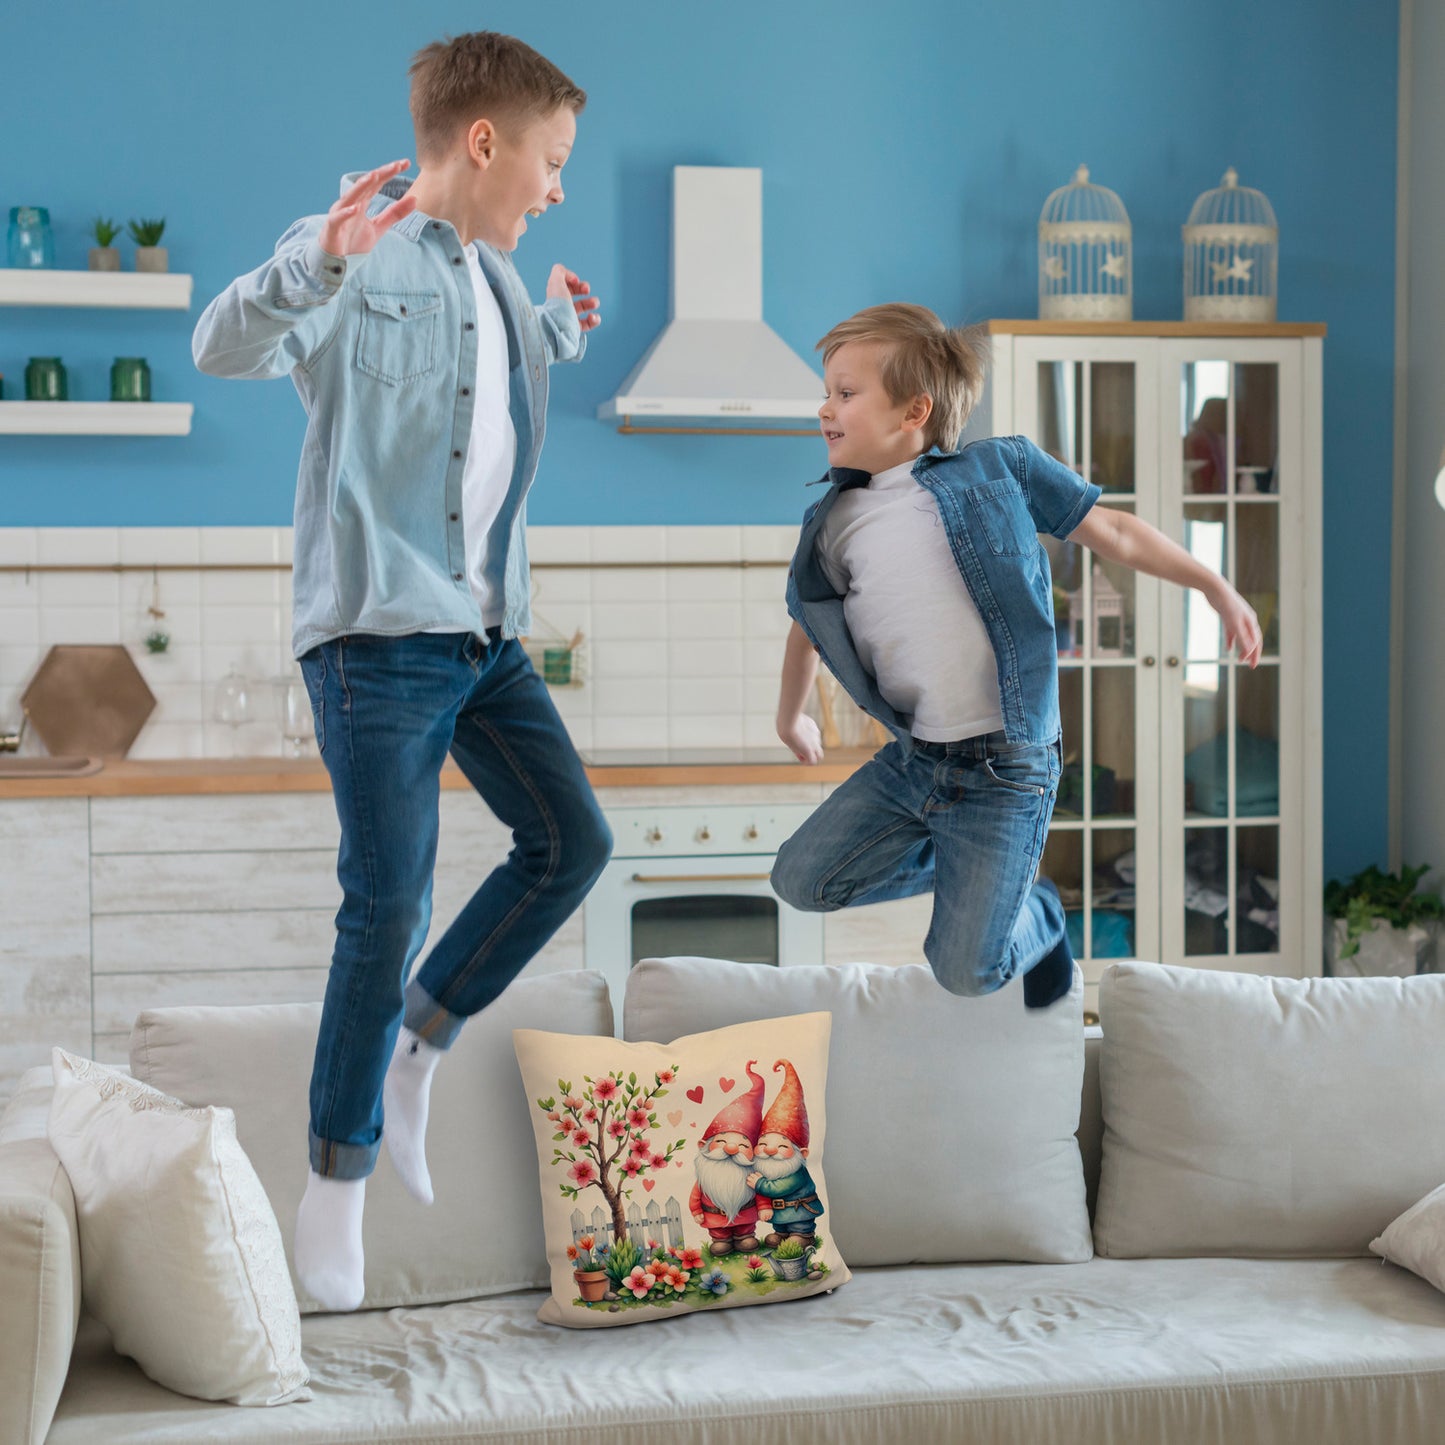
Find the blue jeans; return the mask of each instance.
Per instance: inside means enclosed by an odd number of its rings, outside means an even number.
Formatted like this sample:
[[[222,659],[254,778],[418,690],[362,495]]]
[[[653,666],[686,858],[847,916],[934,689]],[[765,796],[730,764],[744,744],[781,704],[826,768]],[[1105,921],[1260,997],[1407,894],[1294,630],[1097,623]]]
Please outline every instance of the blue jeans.
[[[300,660],[342,829],[337,871],[343,893],[310,1090],[310,1158],[317,1174],[350,1179],[365,1177],[373,1169],[382,1133],[382,1084],[401,1023],[441,1048],[449,1047],[465,1020],[492,1002],[580,903],[610,857],[611,835],[556,708],[517,640],[463,633],[343,637],[312,649]],[[448,751],[492,812],[512,830],[514,842],[407,984],[407,972],[428,934],[438,830],[439,776]]]
[[[934,892],[933,914],[923,951],[941,984],[953,994],[976,995],[990,992],[1048,962],[1048,984],[1041,975],[1025,1000],[1032,1005],[1051,1002],[1072,984],[1072,960],[1067,951],[1064,914],[1053,885],[1034,883],[1061,772],[1059,744],[1008,744],[1002,731],[946,744],[919,742],[906,762],[899,742],[890,743],[835,791],[778,852],[771,885],[783,900],[804,911],[823,911]]]

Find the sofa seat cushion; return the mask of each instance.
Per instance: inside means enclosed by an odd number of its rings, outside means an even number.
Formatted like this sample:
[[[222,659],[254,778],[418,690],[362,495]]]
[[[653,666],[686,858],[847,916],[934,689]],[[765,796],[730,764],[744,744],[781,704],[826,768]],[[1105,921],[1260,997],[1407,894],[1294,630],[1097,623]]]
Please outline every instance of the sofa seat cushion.
[[[657,1323],[646,1331],[561,1332],[535,1320],[542,1294],[527,1292],[441,1306],[303,1320],[314,1399],[261,1415],[183,1400],[153,1385],[89,1326],[83,1328],[72,1373],[47,1445],[231,1442],[555,1441],[583,1445],[846,1445],[906,1439],[910,1445],[997,1445],[1054,1440],[1089,1445],[1129,1441],[1210,1440],[1348,1445],[1389,1438],[1392,1445],[1437,1445],[1445,1406],[1445,1297],[1408,1272],[1373,1260],[1099,1260],[1076,1266],[944,1265],[858,1270],[848,1288],[776,1310],[725,1311]]]

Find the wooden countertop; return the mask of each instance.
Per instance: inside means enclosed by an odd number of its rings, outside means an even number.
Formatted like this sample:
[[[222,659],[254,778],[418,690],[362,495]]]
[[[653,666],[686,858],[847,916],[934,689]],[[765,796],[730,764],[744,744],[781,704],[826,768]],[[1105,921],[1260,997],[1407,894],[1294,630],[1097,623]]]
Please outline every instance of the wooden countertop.
[[[329,777],[319,759],[245,758],[136,761],[122,760],[107,762],[100,772],[84,777],[0,778],[0,802],[15,799],[114,796],[199,795],[330,791]],[[872,756],[872,749],[837,749],[816,767],[785,761],[774,764],[707,764],[587,767],[587,775],[594,788],[829,783],[842,782]],[[453,763],[448,762],[440,776],[443,789],[464,789],[470,785]]]

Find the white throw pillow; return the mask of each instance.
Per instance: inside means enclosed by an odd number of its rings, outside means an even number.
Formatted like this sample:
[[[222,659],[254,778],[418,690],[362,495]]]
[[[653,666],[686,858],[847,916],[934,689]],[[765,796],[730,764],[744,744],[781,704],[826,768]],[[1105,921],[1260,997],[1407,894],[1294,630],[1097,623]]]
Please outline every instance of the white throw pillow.
[[[1168,1256],[1333,1257],[1364,1255],[1391,1220],[1445,1177],[1445,977],[1291,979],[1131,962],[1110,966],[1101,980],[1103,1157],[1094,1235],[1099,1254],[1120,1257]]]
[[[547,1284],[548,1272],[531,1171],[513,1167],[532,1152],[532,1128],[512,1049],[511,1032],[515,1027],[542,1027],[587,1034],[612,1033],[612,1013],[605,979],[595,972],[571,971],[518,980],[465,1027],[438,1066],[431,1091],[426,1149],[436,1202],[423,1207],[403,1189],[384,1146],[367,1184],[364,1226],[366,1309],[467,1299]],[[141,1013],[131,1035],[130,1066],[137,1077],[193,1104],[220,1104],[234,1109],[238,1135],[271,1201],[290,1258],[296,1213],[307,1179],[308,1090],[322,1006],[301,1004],[157,1009]],[[322,1308],[296,1284],[303,1314]]]
[[[624,1034],[627,1039],[665,1038],[749,1020],[822,1009],[832,1013],[829,1171],[839,1249],[854,1267],[925,1262],[999,1261],[1080,1262],[1093,1254],[1078,1130],[1084,1060],[1081,977],[1076,969],[1071,995],[1048,1010],[1026,1010],[1017,986],[977,999],[947,994],[926,966],[861,964],[771,967],[699,958],[644,959],[630,973],[625,996]]]
[[[1437,1289],[1445,1293],[1445,1184],[1428,1194],[1391,1223],[1381,1236],[1370,1242],[1371,1251],[1425,1279]]]
[[[48,1121],[48,1136],[69,1177],[76,1201],[85,1304],[110,1332],[117,1351],[131,1357],[156,1382],[189,1396],[244,1405],[273,1405],[310,1396],[301,1350],[300,1319],[276,1220],[236,1134],[230,1110],[187,1106],[117,1071],[54,1049],[55,1090]]]
[[[518,1030],[514,1035],[517,1058],[532,1107],[552,1289],[538,1316],[543,1322],[581,1328],[635,1323],[719,1308],[781,1302],[830,1291],[850,1277],[831,1237],[833,1222],[823,1170],[829,1026],[825,1013],[747,1023],[662,1044]]]

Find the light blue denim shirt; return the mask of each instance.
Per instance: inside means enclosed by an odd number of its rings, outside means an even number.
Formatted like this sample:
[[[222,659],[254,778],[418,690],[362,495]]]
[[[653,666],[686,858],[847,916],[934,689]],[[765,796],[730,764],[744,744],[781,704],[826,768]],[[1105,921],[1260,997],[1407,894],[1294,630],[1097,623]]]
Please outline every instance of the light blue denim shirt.
[[[298,474],[295,510],[293,651],[298,657],[320,643],[348,633],[402,635],[430,629],[482,632],[482,616],[467,579],[467,542],[463,530],[462,477],[472,424],[477,358],[476,301],[458,234],[450,223],[415,211],[393,227],[369,254],[337,259],[321,250],[317,240],[324,216],[299,220],[280,238],[270,261],[234,282],[204,310],[193,337],[196,366],[212,375],[240,378],[291,377],[309,417]],[[490,547],[486,579],[503,601],[502,635],[525,635],[530,627],[530,584],[525,541],[525,502],[544,440],[549,363],[580,359],[586,343],[570,298],[556,298],[534,307],[508,254],[477,241],[480,265],[499,303],[508,338],[509,408],[518,441],[510,486],[494,527],[506,545]],[[370,205],[372,215],[405,192],[411,182],[396,178]],[[343,193],[361,176],[356,172],[341,179]]]
[[[1053,743],[1060,735],[1056,641],[1049,560],[1038,538],[1041,531],[1064,539],[1078,526],[1102,491],[1022,437],[982,439],[955,453],[932,449],[917,459],[911,474],[936,500],[954,559],[985,625],[995,655],[1004,732],[1009,743]],[[830,490],[807,510],[787,583],[787,606],[827,666],[857,704],[898,735],[906,758],[913,753],[912,718],[891,708],[859,658],[844,617],[843,597],[835,592],[818,561],[815,547],[823,522],[841,491],[869,483],[868,472],[835,467],[824,479]],[[949,666],[945,639],[939,639],[938,666]]]

